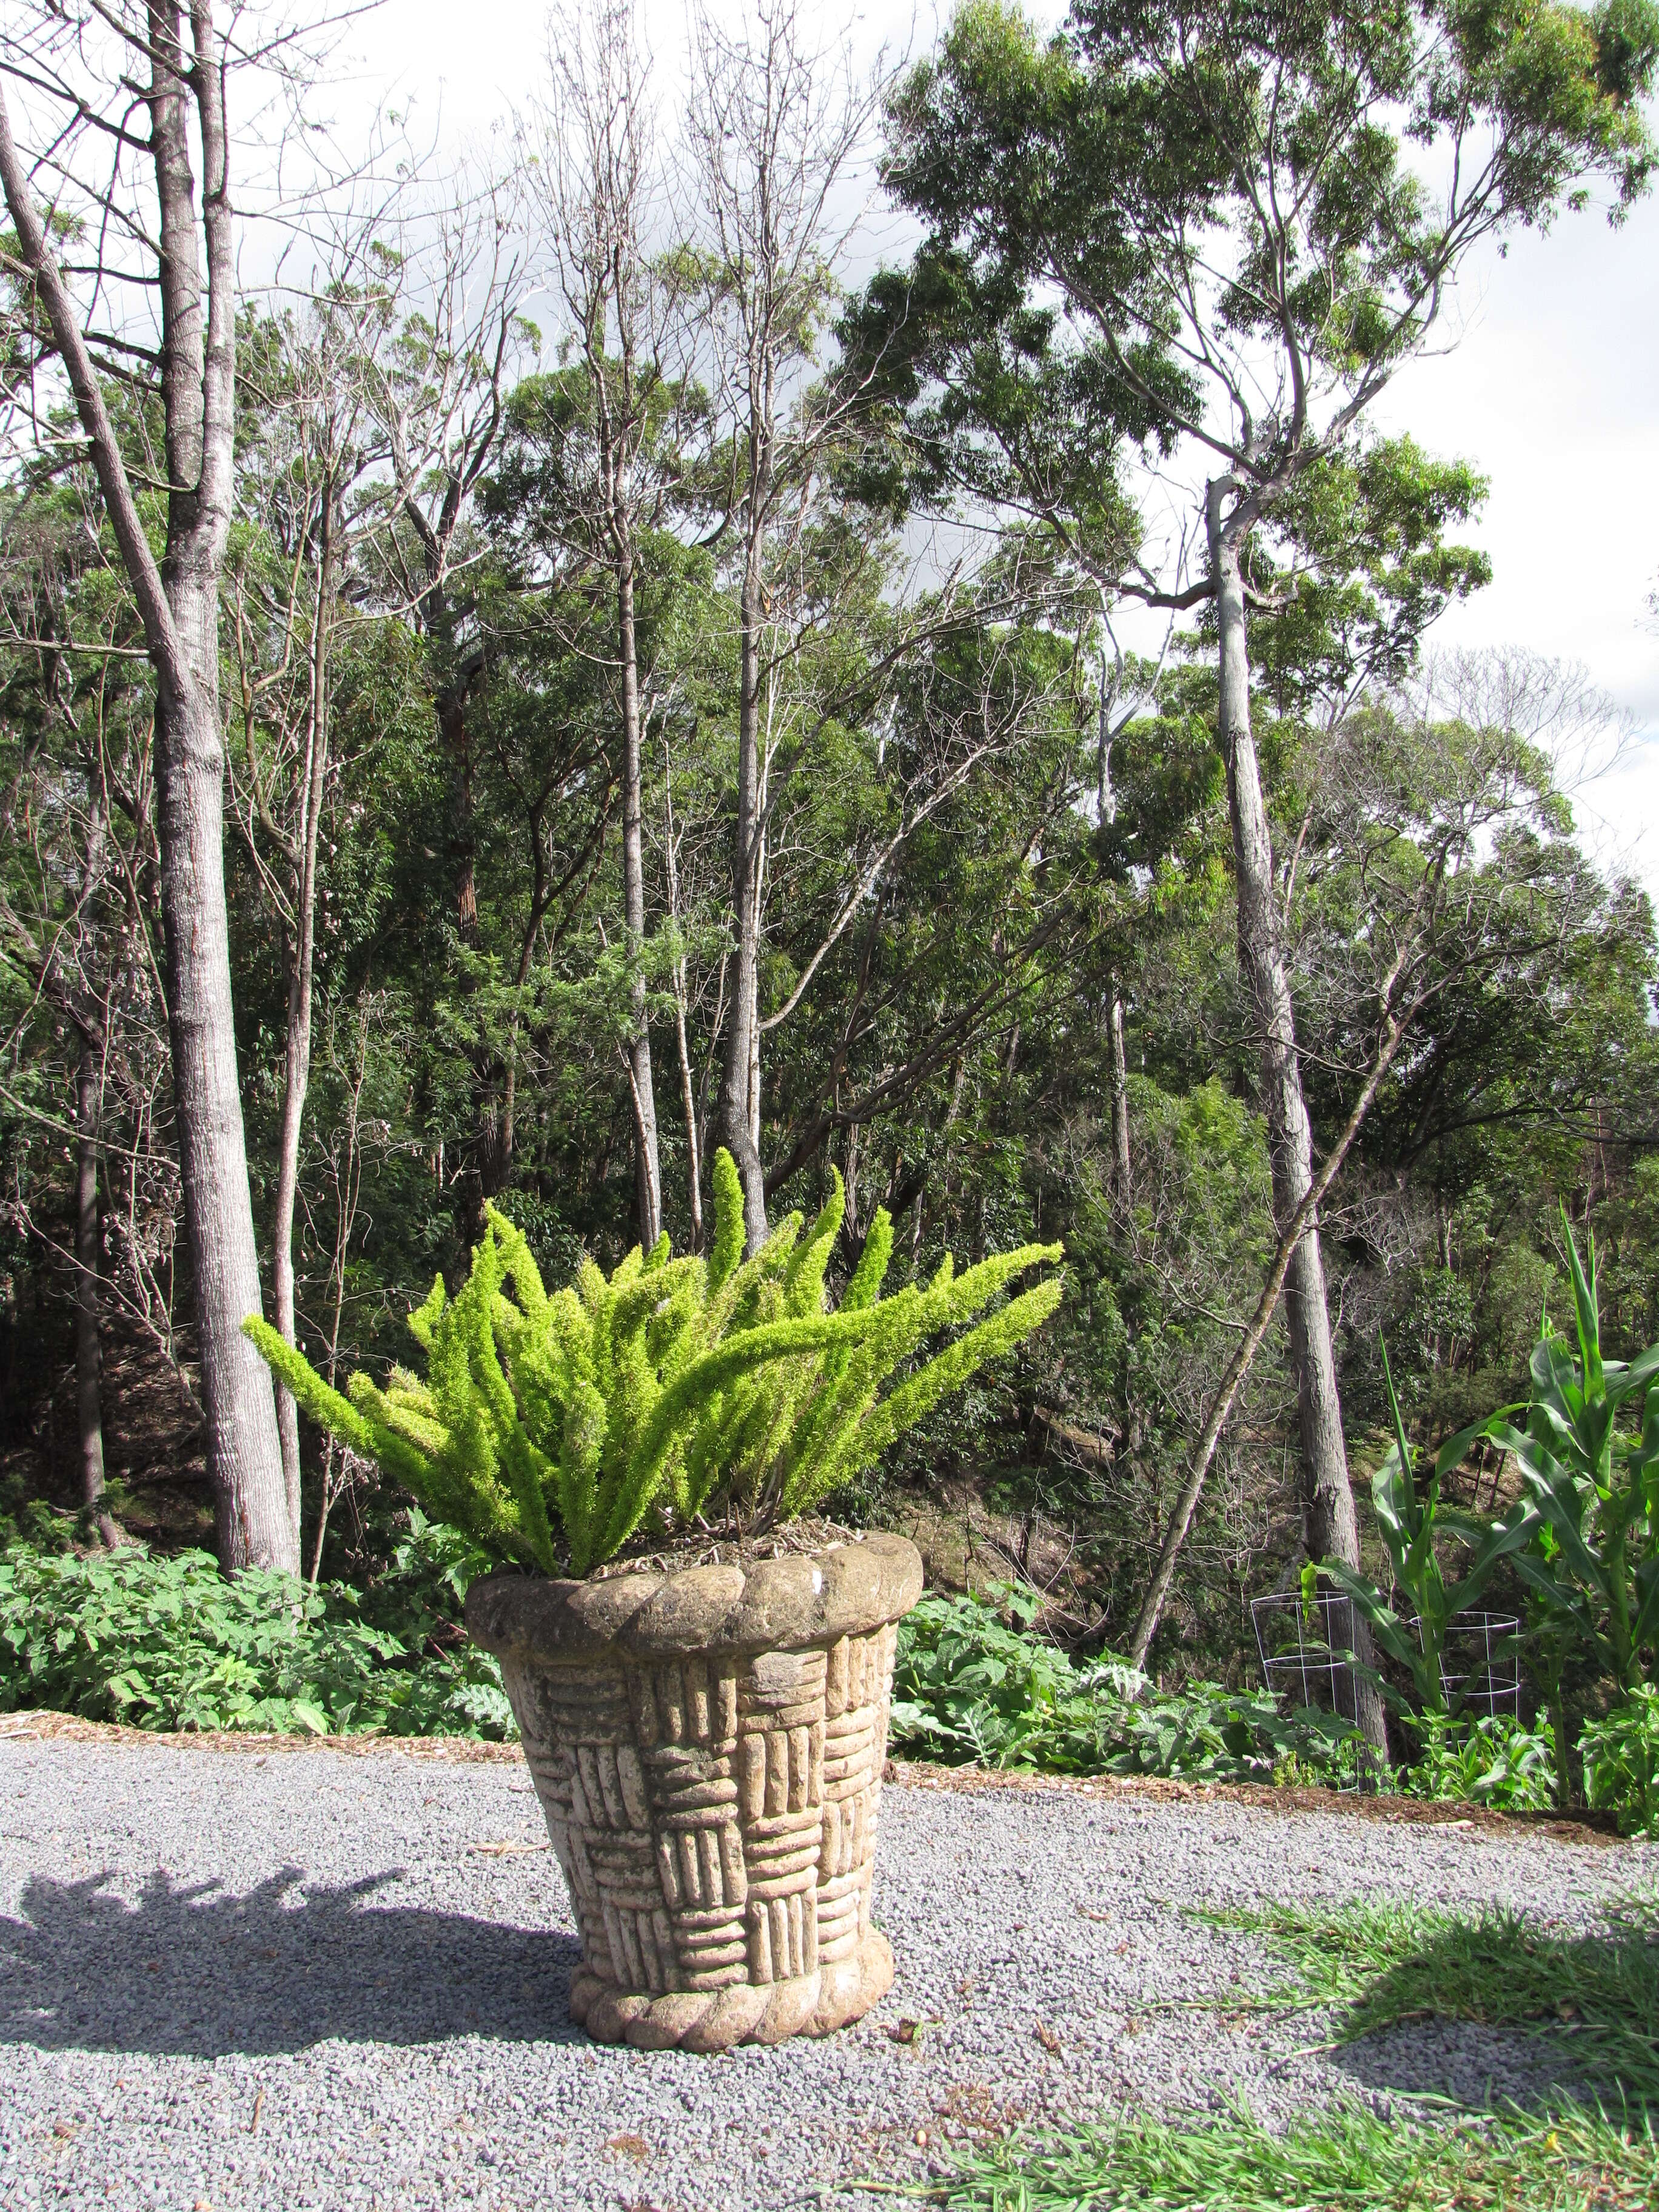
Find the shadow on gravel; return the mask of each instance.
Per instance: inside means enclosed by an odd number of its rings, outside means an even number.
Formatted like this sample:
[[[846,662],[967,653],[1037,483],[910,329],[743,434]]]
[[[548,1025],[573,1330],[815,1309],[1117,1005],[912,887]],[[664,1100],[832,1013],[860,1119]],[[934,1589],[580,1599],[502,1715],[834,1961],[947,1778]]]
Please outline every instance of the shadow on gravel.
[[[291,1867],[245,1894],[210,1885],[175,1886],[165,1871],[153,1875],[136,1906],[109,1893],[102,1875],[74,1883],[35,1877],[23,1889],[20,1917],[0,1916],[0,2044],[202,2057],[293,2052],[331,2039],[406,2046],[465,2038],[564,2043],[582,2039],[568,2016],[568,1988],[579,1949],[573,1934],[530,1931],[462,1915],[371,1902],[386,1875],[341,1887],[307,1886]]]
[[[1329,2063],[1376,2110],[1389,2110],[1394,2097],[1446,2099],[1468,2111],[1482,2111],[1509,2101],[1524,2110],[1540,2111],[1558,2105],[1564,2097],[1590,2103],[1598,2094],[1615,2108],[1624,2101],[1618,2089],[1577,2063],[1571,2050],[1547,2033],[1494,2027],[1466,2021],[1423,2020],[1388,2027],[1353,2042],[1339,2044],[1325,2051]]]

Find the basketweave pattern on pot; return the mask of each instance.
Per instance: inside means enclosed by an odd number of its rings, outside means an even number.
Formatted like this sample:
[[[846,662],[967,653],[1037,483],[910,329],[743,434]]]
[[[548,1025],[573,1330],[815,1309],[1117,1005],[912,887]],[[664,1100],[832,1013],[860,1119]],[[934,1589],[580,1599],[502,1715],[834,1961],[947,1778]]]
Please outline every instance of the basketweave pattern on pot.
[[[587,1970],[612,1988],[653,1996],[783,1983],[851,1958],[870,1928],[871,1882],[896,1634],[891,1624],[817,1649],[617,1663],[601,1671],[555,1668],[526,1702],[526,1750],[572,1896]]]

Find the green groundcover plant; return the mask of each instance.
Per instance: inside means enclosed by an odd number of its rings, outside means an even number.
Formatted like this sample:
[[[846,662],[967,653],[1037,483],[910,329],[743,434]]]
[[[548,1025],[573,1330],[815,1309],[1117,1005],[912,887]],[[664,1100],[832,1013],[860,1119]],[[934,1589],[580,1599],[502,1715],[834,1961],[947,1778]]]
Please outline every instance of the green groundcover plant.
[[[890,1729],[895,1747],[944,1763],[1060,1771],[1267,1781],[1291,1764],[1299,1779],[1328,1783],[1352,1778],[1354,1734],[1344,1723],[1310,1711],[1284,1717],[1273,1698],[1202,1683],[1166,1694],[1125,1662],[1109,1658],[1080,1666],[1031,1628],[1042,1601],[1035,1592],[1007,1587],[978,1595],[927,1594],[900,1626]]]
[[[325,1735],[350,1731],[501,1736],[512,1731],[511,1714],[495,1660],[465,1643],[443,1652],[423,1649],[424,1586],[453,1573],[453,1547],[418,1515],[379,1596],[407,1625],[402,1636],[364,1615],[357,1593],[340,1584],[313,1590],[286,1576],[250,1570],[225,1578],[210,1554],[198,1551],[154,1559],[135,1547],[83,1556],[14,1545],[0,1559],[0,1710],[48,1709],[157,1730],[245,1729]]]
[[[1580,1738],[1586,1799],[1591,1808],[1614,1813],[1624,1833],[1659,1839],[1659,1688],[1650,1683],[1639,1685],[1605,1715],[1586,1723]]]
[[[1531,1728],[1515,1715],[1465,1715],[1456,1717],[1425,1713],[1417,1720],[1417,1761],[1400,1773],[1400,1785],[1405,1794],[1419,1797],[1480,1803],[1499,1811],[1547,1811],[1556,1800],[1554,1735],[1547,1720]]]
[[[1371,2081],[1400,2047],[1382,2033],[1417,2021],[1468,2022],[1527,2037],[1540,2091],[1533,2103],[1460,2111],[1439,2096],[1402,2097],[1391,2111],[1352,2095],[1270,2125],[1240,2105],[1162,2118],[1127,2110],[1095,2125],[1028,2131],[957,2150],[945,2174],[915,2194],[958,2212],[1631,2212],[1653,2206],[1659,2156],[1652,2116],[1659,2097],[1659,1931],[1652,1898],[1628,1899],[1591,1930],[1569,1929],[1502,1908],[1468,1917],[1437,1906],[1390,1900],[1338,1905],[1268,1905],[1194,1911],[1193,1918],[1261,1946],[1285,1973],[1160,2002],[1169,2012],[1212,2009],[1230,2016],[1322,2013],[1335,2047],[1367,2043]]]
[[[710,1510],[739,1514],[755,1531],[807,1510],[856,1474],[982,1364],[1018,1346],[1055,1308],[1061,1284],[1051,1276],[955,1335],[1024,1270],[1060,1256],[1060,1245],[1029,1245],[956,1273],[949,1255],[931,1282],[880,1297],[893,1243],[890,1218],[879,1210],[837,1310],[830,1310],[823,1278],[844,1212],[841,1177],[810,1230],[793,1214],[745,1261],[740,1184],[729,1153],[714,1159],[715,1231],[709,1256],[672,1258],[665,1235],[647,1255],[635,1248],[608,1278],[588,1260],[572,1286],[548,1294],[521,1231],[492,1208],[465,1286],[450,1301],[440,1279],[410,1324],[427,1355],[426,1381],[397,1370],[385,1389],[356,1373],[342,1397],[267,1322],[250,1316],[246,1331],[313,1419],[404,1485],[427,1510],[507,1563],[581,1575],[615,1555],[653,1512],[652,1533],[666,1538]],[[949,1338],[933,1355],[893,1380],[928,1342]]]
[[[1243,2108],[1178,2114],[1169,2119],[1126,2112],[1092,2127],[1018,2135],[962,2154],[944,2179],[915,2196],[953,2212],[1650,2212],[1658,2146],[1650,2119],[1559,2100],[1542,2114],[1510,2106],[1436,2125],[1394,2112],[1384,2118],[1357,2100],[1297,2114],[1281,2129]]]

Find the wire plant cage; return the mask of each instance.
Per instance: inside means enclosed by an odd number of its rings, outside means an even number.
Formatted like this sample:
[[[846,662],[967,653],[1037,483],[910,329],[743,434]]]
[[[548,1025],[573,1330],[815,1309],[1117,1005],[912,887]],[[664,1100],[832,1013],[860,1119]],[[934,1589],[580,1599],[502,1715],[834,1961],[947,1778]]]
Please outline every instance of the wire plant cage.
[[[1270,1594],[1250,1601],[1252,1621],[1266,1687],[1291,1710],[1310,1707],[1358,1726],[1358,1683],[1353,1662],[1354,1613],[1352,1601],[1340,1593],[1322,1589],[1310,1597],[1297,1592]],[[1475,1610],[1453,1614],[1442,1643],[1441,1680],[1448,1708],[1480,1719],[1502,1717],[1519,1719],[1521,1711],[1520,1620],[1515,1615]],[[1374,1790],[1381,1778],[1373,1758],[1362,1756],[1356,1779],[1340,1786],[1349,1790]],[[1420,1634],[1420,1623],[1414,1616],[1407,1625]]]
[[[1519,1720],[1521,1711],[1520,1619],[1513,1615],[1474,1610],[1453,1614],[1449,1623],[1441,1653],[1441,1681],[1448,1708],[1481,1718],[1503,1717]]]
[[[1347,1596],[1322,1589],[1309,1599],[1298,1593],[1273,1594],[1251,1600],[1252,1620],[1266,1686],[1291,1709],[1311,1708],[1358,1724],[1357,1684],[1350,1656],[1354,1640],[1352,1605]]]

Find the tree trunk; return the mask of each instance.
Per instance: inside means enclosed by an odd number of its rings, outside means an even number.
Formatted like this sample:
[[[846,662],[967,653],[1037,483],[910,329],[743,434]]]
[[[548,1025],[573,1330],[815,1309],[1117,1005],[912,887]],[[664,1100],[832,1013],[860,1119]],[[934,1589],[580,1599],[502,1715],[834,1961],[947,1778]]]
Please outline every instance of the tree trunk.
[[[459,939],[465,953],[476,951],[479,939],[476,866],[476,822],[471,738],[466,719],[466,695],[471,678],[465,673],[441,691],[436,702],[436,719],[448,762],[448,854],[454,873],[454,919]],[[492,1057],[483,1043],[471,1048],[473,1129],[469,1152],[456,1173],[453,1188],[453,1215],[459,1252],[454,1291],[467,1273],[467,1257],[484,1235],[484,1201],[504,1187],[507,1164],[500,1159],[501,1139],[494,1090]],[[457,985],[464,1000],[474,988],[471,974],[464,969]]]
[[[1114,1152],[1114,1195],[1120,1211],[1127,1215],[1133,1203],[1133,1187],[1124,1027],[1124,1008],[1116,975],[1111,977],[1110,1031],[1110,1077]]]
[[[683,1109],[687,1139],[687,1172],[692,1230],[692,1249],[702,1249],[703,1222],[701,1192],[701,1160],[697,1108],[686,1028],[684,974],[676,980],[676,1036]]]
[[[218,707],[218,582],[231,512],[234,418],[234,270],[221,66],[207,3],[191,12],[193,52],[187,66],[182,50],[180,9],[170,0],[150,0],[150,142],[157,187],[162,403],[168,489],[166,550],[158,578],[170,620],[152,602],[154,568],[137,518],[118,448],[66,298],[52,322],[70,371],[107,504],[127,510],[116,524],[125,561],[145,613],[146,638],[158,675],[155,720],[156,823],[170,1038],[185,1225],[192,1267],[204,1405],[221,1564],[298,1570],[298,1552],[288,1524],[270,1375],[240,1327],[262,1304],[237,1070],[222,860],[223,753]],[[203,146],[199,237],[186,117],[187,97],[196,104]]]
[[[768,1232],[763,1173],[759,1155],[754,1109],[758,1061],[757,1000],[760,917],[761,781],[759,748],[759,661],[760,584],[757,544],[746,563],[740,602],[740,684],[738,780],[733,856],[733,908],[735,928],[730,1018],[720,1093],[720,1117],[722,1137],[738,1170],[744,1192],[746,1250],[750,1256],[762,1247]]]
[[[191,15],[196,48],[188,76],[203,140],[202,227],[208,252],[205,323],[182,65],[177,6],[150,0],[154,64],[150,124],[158,191],[165,439],[170,492],[161,581],[193,684],[157,687],[155,747],[160,879],[184,1209],[192,1267],[209,1462],[214,1476],[220,1562],[299,1572],[299,1543],[288,1514],[271,1377],[240,1326],[263,1307],[237,1065],[223,867],[223,759],[218,661],[219,581],[233,500],[234,281],[220,67],[204,5]]]
[[[222,860],[223,754],[218,709],[217,586],[231,511],[234,417],[234,268],[221,67],[209,0],[198,0],[191,16],[195,50],[187,67],[180,44],[180,9],[169,0],[149,0],[150,142],[157,185],[162,401],[168,489],[166,556],[157,569],[79,320],[48,245],[0,99],[0,173],[17,237],[66,370],[113,532],[138,607],[155,677],[156,823],[170,1038],[186,1233],[192,1266],[208,1452],[222,1565],[298,1569],[298,1553],[289,1526],[270,1375],[240,1326],[262,1306],[236,1062]],[[186,84],[200,119],[204,171],[200,224],[207,251],[206,316],[185,109]]]
[[[295,1345],[294,1232],[301,1132],[312,1054],[317,860],[329,738],[326,690],[326,641],[332,546],[333,497],[330,487],[325,489],[320,535],[315,623],[312,644],[307,750],[301,821],[300,866],[295,899],[296,939],[291,949],[288,981],[283,1091],[279,1127],[277,1174],[272,1224],[275,1325],[288,1344]],[[301,1540],[301,1493],[297,1405],[287,1386],[277,1381],[276,1396],[286,1502],[297,1556]]]
[[[170,1033],[185,1223],[192,1267],[209,1463],[215,1477],[216,1536],[221,1563],[229,1569],[255,1565],[299,1573],[299,1539],[289,1513],[270,1372],[240,1328],[244,1317],[261,1311],[261,1288],[248,1179],[232,1006],[228,923],[222,866],[222,747],[205,679],[211,678],[217,589],[197,577],[169,578],[169,594],[204,682],[194,696],[169,707],[158,698],[156,732],[157,821]]]
[[[635,1122],[639,1231],[641,1244],[648,1253],[661,1231],[661,1187],[651,1050],[647,1015],[647,986],[642,967],[645,922],[641,783],[641,738],[635,614],[634,575],[631,549],[624,539],[617,564],[617,575],[623,734],[623,867],[626,942],[629,963],[632,1025],[628,1048]]]
[[[1249,681],[1240,531],[1224,519],[1224,483],[1212,482],[1206,496],[1206,523],[1219,632],[1219,732],[1225,764],[1236,863],[1238,952],[1260,1035],[1261,1097],[1267,1121],[1275,1217],[1281,1233],[1297,1212],[1313,1182],[1311,1133],[1301,1085],[1291,999],[1283,955],[1270,830],[1249,717]],[[1310,1559],[1334,1558],[1358,1571],[1360,1565],[1358,1525],[1346,1456],[1316,1215],[1291,1253],[1285,1285],[1286,1317],[1297,1390],[1304,1542]],[[1382,1702],[1374,1689],[1358,1685],[1360,1723],[1370,1743],[1386,1758],[1388,1735]],[[1372,1664],[1369,1631],[1355,1619],[1356,1650],[1361,1660]]]
[[[94,1042],[84,1038],[77,1071],[77,1146],[76,1196],[76,1356],[77,1433],[82,1509],[94,1519],[106,1543],[112,1547],[119,1540],[119,1531],[103,1502],[106,1478],[101,1410],[101,1357],[97,1140],[100,1065]]]

